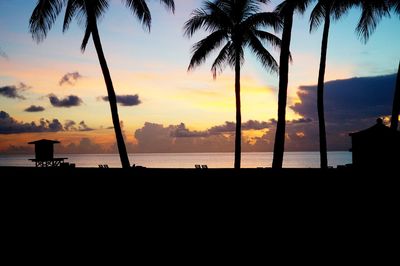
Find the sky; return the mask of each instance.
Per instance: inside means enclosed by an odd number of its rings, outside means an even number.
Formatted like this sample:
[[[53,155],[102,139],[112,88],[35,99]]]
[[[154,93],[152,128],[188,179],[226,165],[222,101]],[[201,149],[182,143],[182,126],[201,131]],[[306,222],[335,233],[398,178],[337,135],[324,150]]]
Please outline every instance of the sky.
[[[148,1],[152,16],[151,33],[146,31],[119,0],[111,0],[109,10],[99,23],[100,36],[119,102],[119,112],[129,152],[172,152],[232,151],[234,147],[233,132],[235,118],[234,73],[229,67],[214,80],[210,71],[213,57],[193,71],[187,72],[191,54],[191,46],[205,36],[205,32],[201,31],[190,39],[183,36],[183,25],[195,8],[201,7],[203,0],[175,0],[176,7],[175,14],[168,12],[156,1]],[[66,33],[62,33],[62,14],[58,19],[45,40],[39,44],[32,40],[29,30],[29,19],[37,1],[31,0],[0,0],[0,153],[27,152],[27,142],[44,138],[61,140],[60,151],[73,153],[100,152],[115,152],[115,140],[106,90],[94,46],[90,39],[85,53],[81,53],[80,47],[84,32],[82,26],[74,22]],[[397,16],[383,19],[367,44],[362,43],[354,31],[361,10],[353,9],[341,20],[332,24],[330,34],[326,76],[327,86],[326,102],[330,108],[327,112],[328,144],[329,150],[346,150],[350,147],[348,133],[373,125],[377,117],[387,117],[390,113],[395,77],[400,57],[400,36],[398,32],[400,21]],[[315,114],[315,86],[318,72],[321,37],[321,28],[310,34],[308,23],[310,9],[304,15],[295,15],[291,50],[294,61],[290,68],[288,106],[287,110],[288,130],[286,146],[288,150],[318,150],[317,122]],[[277,114],[277,98],[278,76],[265,70],[247,50],[242,71],[242,110],[244,151],[271,151]],[[271,1],[265,10],[271,10],[281,1]],[[280,53],[267,46],[278,62]]]

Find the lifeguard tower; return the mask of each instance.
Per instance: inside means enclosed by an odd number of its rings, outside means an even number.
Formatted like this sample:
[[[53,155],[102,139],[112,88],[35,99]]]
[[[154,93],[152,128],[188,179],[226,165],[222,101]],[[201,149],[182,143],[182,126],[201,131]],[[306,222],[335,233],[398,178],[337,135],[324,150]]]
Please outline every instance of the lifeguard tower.
[[[41,140],[34,141],[32,142],[27,143],[30,144],[34,144],[35,146],[35,159],[28,159],[31,161],[35,162],[35,166],[38,167],[59,167],[63,165],[64,165],[64,160],[69,159],[67,158],[54,158],[54,144],[61,143],[58,141],[43,139]]]

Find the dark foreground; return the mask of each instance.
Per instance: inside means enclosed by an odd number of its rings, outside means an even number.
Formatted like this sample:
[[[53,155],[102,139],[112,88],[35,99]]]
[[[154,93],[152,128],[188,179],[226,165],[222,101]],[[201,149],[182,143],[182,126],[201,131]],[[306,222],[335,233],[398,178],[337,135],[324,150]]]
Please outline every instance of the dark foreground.
[[[264,179],[287,178],[291,179],[304,178],[322,178],[326,179],[357,178],[372,174],[380,177],[389,176],[391,172],[385,173],[378,170],[359,170],[350,168],[332,169],[323,170],[321,169],[307,168],[295,169],[291,168],[278,170],[269,168],[250,168],[237,170],[233,169],[189,169],[145,168],[133,168],[129,169],[113,168],[45,168],[23,167],[0,167],[0,172],[3,177],[34,178],[52,178],[84,178],[94,180],[101,178],[128,178],[130,179],[157,178],[172,180],[178,178],[186,178],[190,179],[197,178],[260,178]]]

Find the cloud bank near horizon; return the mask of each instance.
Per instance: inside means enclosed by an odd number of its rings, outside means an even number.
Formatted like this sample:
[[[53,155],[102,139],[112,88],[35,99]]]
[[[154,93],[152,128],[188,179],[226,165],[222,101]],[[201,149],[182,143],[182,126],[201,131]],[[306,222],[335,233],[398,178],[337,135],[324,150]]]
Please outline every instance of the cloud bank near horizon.
[[[349,133],[373,126],[377,117],[386,117],[390,114],[391,110],[396,75],[385,75],[376,77],[354,78],[327,82],[325,100],[328,150],[347,150],[351,147]],[[222,124],[211,126],[204,130],[193,130],[184,123],[173,125],[165,125],[158,123],[147,122],[133,133],[136,142],[127,142],[128,152],[230,152],[234,150],[234,141],[235,123],[228,121]],[[317,151],[319,147],[318,125],[316,101],[316,86],[301,86],[297,92],[301,102],[289,107],[303,118],[287,122],[285,151]],[[271,152],[273,148],[276,125],[276,120],[272,119],[266,121],[249,120],[242,124],[243,133],[242,148],[244,152]],[[17,122],[6,113],[2,112],[0,118],[0,134],[9,134],[16,133],[18,128],[26,132],[47,132],[53,130],[71,130],[90,131],[91,129],[83,124],[72,122],[61,123],[57,120],[50,121],[46,120],[41,120],[40,124]],[[109,143],[93,150],[102,153],[116,152],[115,143]],[[75,143],[74,153],[79,153],[79,145]],[[5,128],[14,128],[14,130],[4,133]],[[95,140],[91,140],[90,145],[98,145]]]

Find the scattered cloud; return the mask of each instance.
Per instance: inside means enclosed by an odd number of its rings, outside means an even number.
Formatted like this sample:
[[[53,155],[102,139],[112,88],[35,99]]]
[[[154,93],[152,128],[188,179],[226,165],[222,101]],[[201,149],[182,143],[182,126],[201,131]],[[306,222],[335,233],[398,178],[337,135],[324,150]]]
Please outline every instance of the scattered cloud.
[[[0,134],[16,134],[20,133],[41,132],[55,132],[62,131],[64,126],[60,123],[58,119],[48,120],[42,119],[36,124],[35,122],[27,123],[18,121],[13,118],[7,113],[3,111],[0,111]]]
[[[0,87],[0,96],[1,96],[14,99],[20,99],[24,100],[26,99],[22,94],[21,96],[21,92],[26,90],[30,88],[30,87],[23,83],[19,83],[18,87],[13,85],[9,86]]]
[[[57,96],[53,94],[49,94],[48,97],[52,106],[57,107],[64,107],[69,108],[75,106],[80,106],[83,101],[79,97],[74,95],[70,95],[62,99],[58,98]]]
[[[93,131],[94,129],[87,126],[84,121],[81,121],[78,126],[78,131]]]
[[[45,108],[41,106],[39,106],[31,105],[31,106],[25,109],[24,111],[27,112],[41,112],[45,110]]]
[[[6,59],[8,59],[8,57],[6,53],[0,48],[0,57],[2,57]]]
[[[43,118],[37,123],[33,121],[29,123],[20,121],[18,121],[12,117],[6,112],[0,110],[0,134],[13,134],[26,133],[49,132],[72,131],[93,131],[94,129],[86,125],[84,121],[77,123],[71,120],[67,120],[64,125],[57,119],[48,120]]]
[[[65,124],[64,125],[64,130],[67,131],[82,131],[80,132],[87,131],[91,131],[95,130],[95,129],[88,127],[84,121],[77,123],[75,121],[71,120],[66,120]]]
[[[118,103],[123,106],[135,106],[141,104],[141,102],[138,94],[134,95],[118,95],[116,96],[117,100],[117,104]],[[108,96],[104,96],[100,98],[104,101],[108,101]]]
[[[82,78],[82,75],[78,72],[71,72],[66,74],[60,79],[59,84],[61,86],[65,84],[72,85],[72,86],[75,85],[78,80]]]

